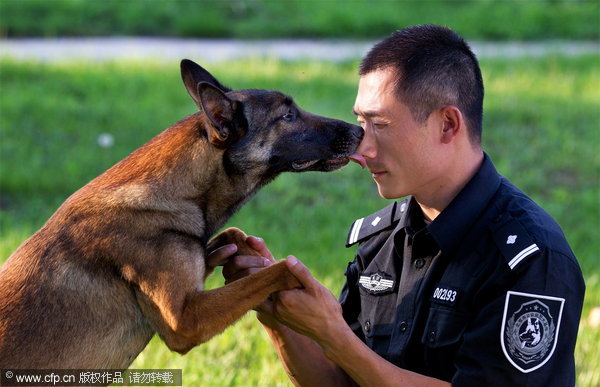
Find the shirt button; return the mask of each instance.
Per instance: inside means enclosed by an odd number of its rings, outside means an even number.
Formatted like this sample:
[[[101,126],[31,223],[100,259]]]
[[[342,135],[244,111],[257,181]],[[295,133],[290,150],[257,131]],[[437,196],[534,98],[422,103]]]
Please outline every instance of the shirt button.
[[[401,205],[400,210],[401,213],[405,211],[407,207],[407,203],[405,202],[404,201]]]
[[[370,331],[371,325],[370,321],[367,320],[364,325],[364,328],[365,332],[369,332]]]
[[[408,326],[408,324],[404,321],[403,321],[399,324],[399,328],[400,332],[405,332],[407,330]]]
[[[415,260],[415,266],[417,269],[421,269],[425,264],[425,260],[421,258],[419,258]]]
[[[431,331],[428,336],[428,340],[430,343],[434,343],[435,341],[436,333],[433,331]]]

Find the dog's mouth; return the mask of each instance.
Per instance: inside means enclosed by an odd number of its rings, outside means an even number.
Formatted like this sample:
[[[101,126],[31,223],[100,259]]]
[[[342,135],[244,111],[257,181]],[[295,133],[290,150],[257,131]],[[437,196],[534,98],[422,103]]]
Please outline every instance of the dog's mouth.
[[[331,171],[340,168],[344,166],[349,163],[349,159],[346,155],[345,157],[334,158],[330,159],[325,159],[305,160],[292,162],[292,167],[294,171],[309,171],[307,170],[316,171]]]
[[[294,170],[298,170],[298,171],[306,169],[314,165],[320,161],[321,160],[308,160],[306,161],[297,161],[292,163],[292,166]]]

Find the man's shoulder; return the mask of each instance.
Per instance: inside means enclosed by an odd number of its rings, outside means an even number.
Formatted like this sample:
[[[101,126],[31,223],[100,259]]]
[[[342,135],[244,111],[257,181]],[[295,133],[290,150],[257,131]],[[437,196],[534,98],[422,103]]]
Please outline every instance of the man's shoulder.
[[[495,215],[489,225],[495,243],[512,270],[528,259],[542,252],[555,252],[576,259],[559,224],[545,210],[508,180],[503,178],[493,202],[495,209]]]
[[[401,201],[393,203],[381,209],[376,212],[364,217],[356,219],[352,224],[349,230],[346,241],[346,247],[349,247],[357,243],[361,243],[374,236],[384,231],[393,229],[402,219],[408,208],[409,197]]]

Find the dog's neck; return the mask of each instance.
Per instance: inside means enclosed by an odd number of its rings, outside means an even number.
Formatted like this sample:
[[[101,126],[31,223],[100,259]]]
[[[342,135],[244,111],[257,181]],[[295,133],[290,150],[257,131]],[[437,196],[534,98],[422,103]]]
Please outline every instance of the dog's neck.
[[[250,182],[242,177],[234,176],[226,176],[226,182],[220,182],[216,184],[207,183],[207,191],[196,198],[198,205],[202,207],[202,211],[205,221],[205,238],[209,238],[221,228],[227,221],[234,214],[248,201],[249,201],[263,184],[255,181]],[[243,184],[236,184],[236,181],[243,180]]]
[[[153,213],[168,220],[169,227],[193,236],[206,243],[210,237],[224,225],[226,221],[264,185],[268,182],[260,177],[243,174],[227,174],[223,166],[223,151],[212,146],[202,134],[203,117],[198,113],[182,120],[151,140],[90,184],[108,193],[105,199],[124,207],[140,212]],[[97,195],[98,189],[93,190]]]

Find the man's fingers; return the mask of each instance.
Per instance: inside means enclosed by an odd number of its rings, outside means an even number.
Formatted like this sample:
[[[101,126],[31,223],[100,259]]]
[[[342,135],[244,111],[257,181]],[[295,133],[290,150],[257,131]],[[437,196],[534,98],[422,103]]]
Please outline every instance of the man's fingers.
[[[255,306],[255,310],[261,314],[269,316],[272,318],[274,310],[273,300],[267,299],[264,301],[256,307]]]
[[[275,262],[275,260],[272,254],[268,248],[267,248],[266,244],[262,238],[260,238],[252,236],[248,236],[246,240],[246,243],[252,248],[258,252],[261,256],[265,257],[271,261],[271,262]]]
[[[292,256],[288,256],[286,260],[287,267],[290,271],[298,280],[302,284],[304,288],[312,288],[315,284],[319,284],[317,280],[313,277],[308,268],[301,263],[296,257]]]
[[[245,275],[239,275],[236,273],[243,272],[249,269],[255,269],[259,270],[271,264],[269,260],[263,257],[257,256],[235,256],[226,263],[223,268],[223,275],[230,283],[233,278],[238,279]]]
[[[248,269],[240,270],[231,274],[227,275],[224,275],[225,279],[225,284],[228,284],[235,281],[250,275],[257,272],[261,270],[261,268],[250,268]]]
[[[229,244],[221,247],[215,250],[208,255],[206,259],[206,264],[210,267],[215,267],[220,266],[225,264],[228,260],[237,250],[237,246],[234,244]]]

